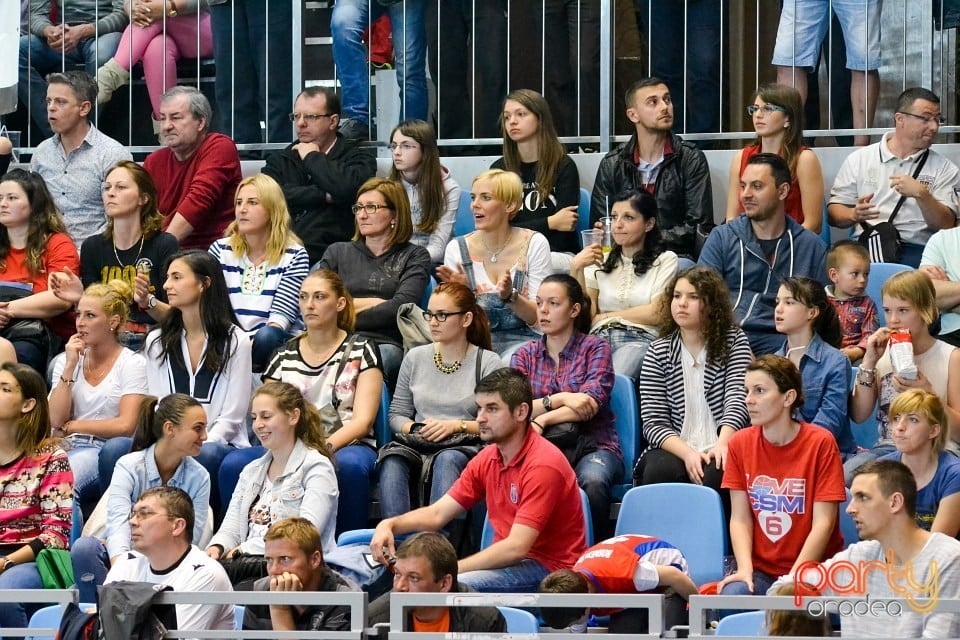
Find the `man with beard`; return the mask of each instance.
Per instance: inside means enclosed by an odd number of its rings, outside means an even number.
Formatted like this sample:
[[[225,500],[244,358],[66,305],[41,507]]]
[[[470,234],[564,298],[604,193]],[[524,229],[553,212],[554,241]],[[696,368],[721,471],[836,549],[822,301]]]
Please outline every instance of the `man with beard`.
[[[740,190],[745,214],[713,230],[703,247],[699,260],[700,265],[714,268],[727,283],[736,316],[748,339],[755,356],[776,352],[784,343],[785,337],[776,331],[774,319],[777,292],[782,278],[789,276],[805,276],[823,283],[829,282],[826,273],[826,247],[817,236],[786,216],[784,204],[790,189],[791,175],[786,161],[776,154],[762,153],[752,157],[741,175]]]
[[[711,179],[707,161],[702,151],[671,132],[674,119],[674,108],[669,88],[660,78],[650,77],[639,81],[629,88],[625,96],[627,118],[635,125],[636,131],[631,139],[619,149],[609,152],[601,161],[594,184],[591,205],[591,223],[596,223],[601,217],[609,215],[613,196],[628,190],[645,190],[656,198],[658,208],[657,222],[663,237],[665,248],[689,259],[696,259],[699,250],[698,233],[701,241],[714,225]]]

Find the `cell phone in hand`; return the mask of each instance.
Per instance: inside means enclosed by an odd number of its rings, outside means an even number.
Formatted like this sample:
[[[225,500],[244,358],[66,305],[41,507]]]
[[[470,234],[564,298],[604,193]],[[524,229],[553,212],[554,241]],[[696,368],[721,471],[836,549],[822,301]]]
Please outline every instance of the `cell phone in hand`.
[[[409,433],[412,434],[416,434],[420,432],[426,425],[422,422],[414,422],[411,426]]]

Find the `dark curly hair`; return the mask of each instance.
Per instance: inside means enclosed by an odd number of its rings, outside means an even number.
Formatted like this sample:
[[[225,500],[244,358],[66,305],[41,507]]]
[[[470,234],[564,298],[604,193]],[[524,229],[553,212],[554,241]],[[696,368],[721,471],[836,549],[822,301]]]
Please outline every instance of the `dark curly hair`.
[[[706,347],[708,363],[715,364],[724,361],[729,353],[728,333],[731,328],[737,326],[730,300],[729,290],[725,282],[717,272],[708,267],[694,266],[679,273],[670,281],[661,300],[659,326],[660,336],[668,336],[679,330],[671,311],[671,303],[678,281],[682,279],[690,283],[697,292],[702,303],[701,315],[701,332]]]
[[[656,225],[645,235],[643,249],[635,254],[632,260],[636,276],[640,276],[647,272],[663,251],[660,228]],[[633,211],[641,216],[645,222],[652,220],[656,221],[658,209],[655,198],[646,192],[637,190],[631,190],[620,193],[613,199],[613,203],[627,202]],[[610,273],[620,263],[622,249],[619,245],[615,245],[601,268],[602,273]]]

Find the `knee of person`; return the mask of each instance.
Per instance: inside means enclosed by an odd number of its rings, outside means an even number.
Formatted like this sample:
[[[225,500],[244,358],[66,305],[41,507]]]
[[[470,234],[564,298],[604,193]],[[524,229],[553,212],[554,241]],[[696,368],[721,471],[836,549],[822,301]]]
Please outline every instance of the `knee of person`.
[[[360,3],[355,0],[340,0],[334,6],[331,16],[331,33],[335,35],[344,35],[348,33],[354,33],[359,36],[366,26],[366,22],[362,5],[367,2]]]
[[[71,556],[74,560],[85,557],[91,557],[100,553],[103,549],[103,545],[97,537],[93,536],[83,536],[71,543]]]

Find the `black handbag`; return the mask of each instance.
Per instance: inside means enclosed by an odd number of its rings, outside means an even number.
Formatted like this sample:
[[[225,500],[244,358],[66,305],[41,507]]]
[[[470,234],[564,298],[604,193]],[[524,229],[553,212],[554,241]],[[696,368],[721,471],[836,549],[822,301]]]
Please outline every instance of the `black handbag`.
[[[887,221],[871,224],[865,221],[860,222],[863,229],[857,241],[866,247],[870,253],[871,261],[876,263],[891,262],[895,263],[899,261],[902,254],[902,243],[899,232],[893,224],[905,200],[905,196],[901,196]],[[925,151],[918,162],[912,176],[915,180],[925,164],[929,151]]]
[[[35,318],[20,318],[12,321],[0,330],[0,337],[13,342],[24,342],[33,344],[43,354],[49,354],[51,345],[51,334],[45,322]],[[14,300],[22,299],[33,295],[32,288],[28,288],[20,283],[12,282],[0,282],[0,302],[10,302]]]

